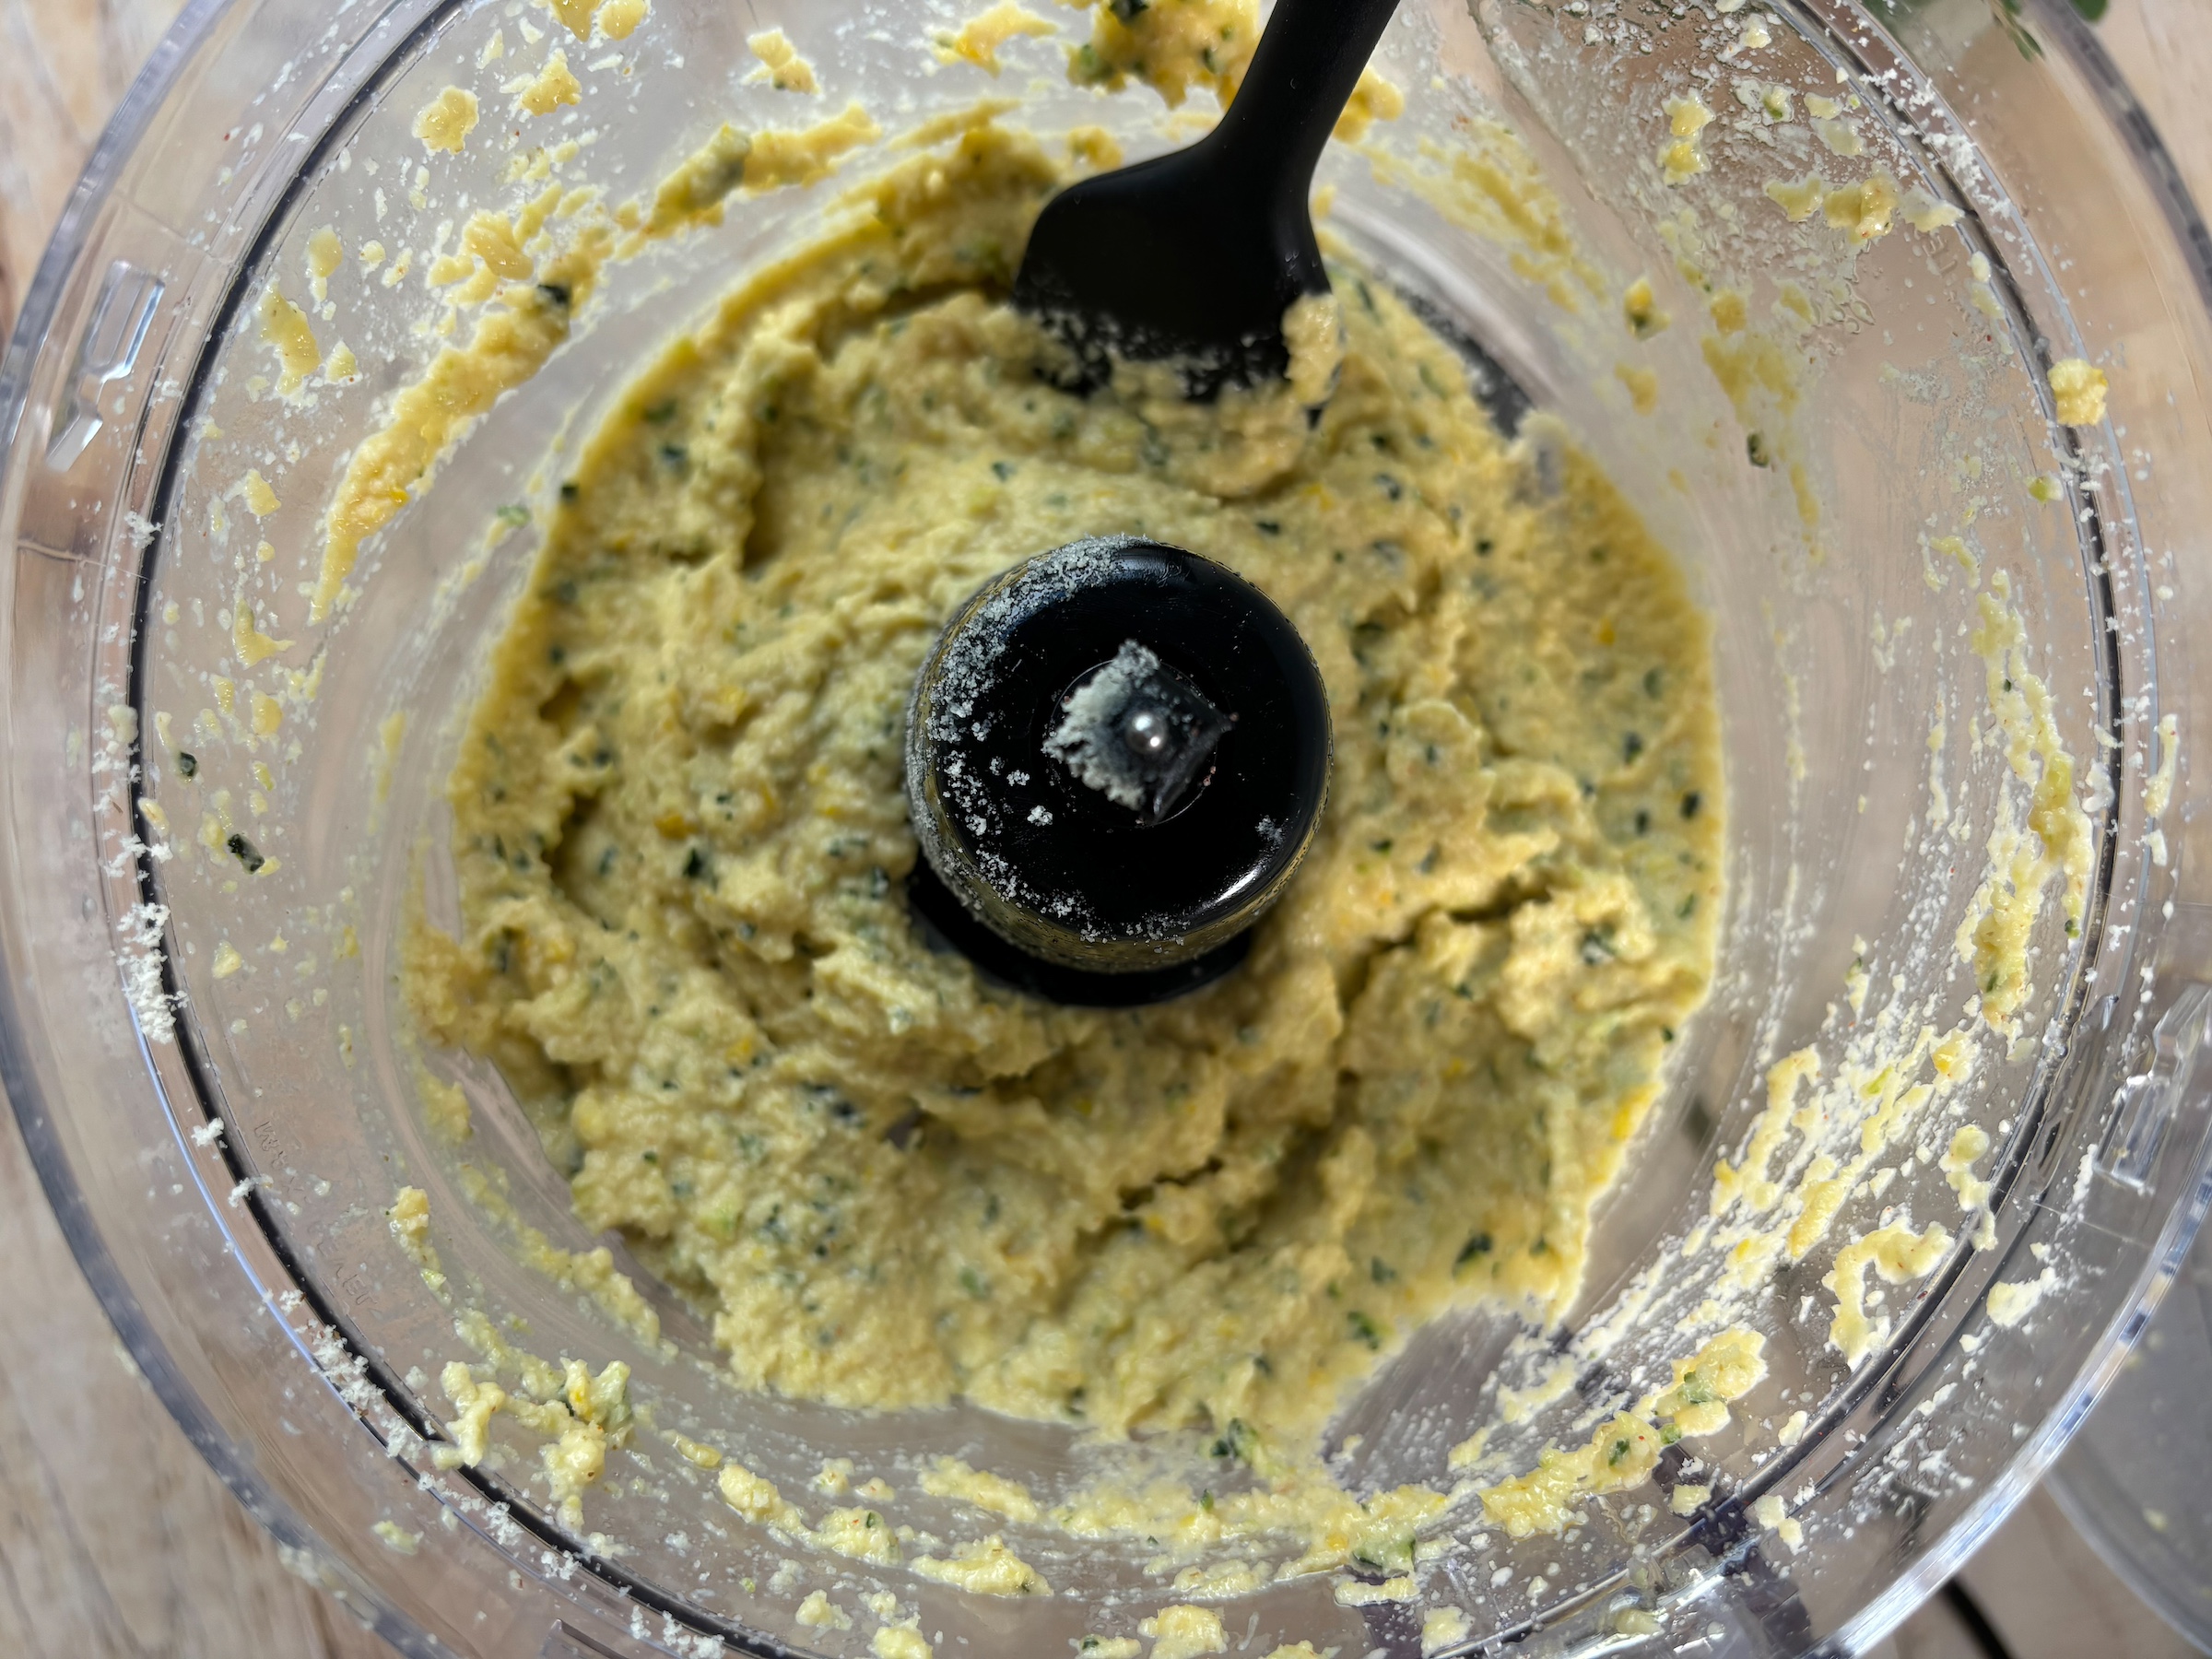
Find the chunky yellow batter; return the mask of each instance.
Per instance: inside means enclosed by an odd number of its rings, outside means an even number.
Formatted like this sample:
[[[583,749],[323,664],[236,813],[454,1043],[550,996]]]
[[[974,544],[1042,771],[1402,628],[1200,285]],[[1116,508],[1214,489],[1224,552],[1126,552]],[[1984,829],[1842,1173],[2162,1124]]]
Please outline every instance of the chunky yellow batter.
[[[1719,758],[1705,630],[1674,565],[1590,462],[1552,436],[1509,450],[1470,396],[1459,359],[1374,281],[1338,272],[1347,355],[1320,423],[1265,418],[1264,398],[1196,410],[1130,385],[1083,401],[1039,378],[1045,344],[1003,300],[1030,221],[1059,171],[1035,142],[985,127],[885,177],[865,222],[759,277],[641,374],[578,465],[467,728],[451,787],[464,932],[416,937],[406,989],[429,1034],[496,1060],[572,1177],[576,1207],[706,1307],[745,1383],[856,1406],[918,1406],[959,1394],[1009,1413],[1116,1430],[1192,1426],[1297,1460],[1334,1405],[1440,1309],[1488,1296],[1549,1313],[1577,1286],[1592,1206],[1609,1185],[1712,970],[1720,881]],[[1336,743],[1330,804],[1311,856],[1237,975],[1189,999],[1131,1013],[1067,1009],[994,988],[917,937],[902,890],[916,856],[899,767],[909,683],[947,614],[996,571],[1073,538],[1136,532],[1224,561],[1265,589],[1298,624],[1328,683]]]

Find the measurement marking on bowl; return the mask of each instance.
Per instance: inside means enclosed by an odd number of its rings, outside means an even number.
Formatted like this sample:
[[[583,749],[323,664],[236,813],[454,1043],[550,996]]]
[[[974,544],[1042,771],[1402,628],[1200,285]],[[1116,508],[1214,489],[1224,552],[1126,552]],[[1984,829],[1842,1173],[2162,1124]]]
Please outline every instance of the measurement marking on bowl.
[[[2157,1156],[2183,1095],[2191,1088],[2206,1041],[2208,1011],[2212,1011],[2212,986],[2188,985],[2159,1021],[2153,1034],[2154,1061],[2148,1071],[2124,1080],[2116,1092],[2110,1130],[2098,1166],[2111,1179],[2140,1191],[2148,1189]]]
[[[78,344],[65,406],[57,409],[46,454],[47,465],[54,471],[66,471],[79,458],[105,424],[99,403],[104,388],[132,373],[165,287],[159,278],[119,258],[111,263],[89,323]]]

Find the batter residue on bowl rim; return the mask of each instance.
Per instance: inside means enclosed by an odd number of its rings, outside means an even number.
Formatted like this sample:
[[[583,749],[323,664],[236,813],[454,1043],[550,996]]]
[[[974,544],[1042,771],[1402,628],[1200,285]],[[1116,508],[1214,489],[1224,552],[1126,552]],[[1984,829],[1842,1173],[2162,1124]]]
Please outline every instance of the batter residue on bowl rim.
[[[466,587],[498,535],[535,518],[548,537],[473,715],[453,779],[462,931],[414,933],[407,989],[426,1033],[495,1061],[535,1120],[587,1223],[613,1230],[709,1316],[746,1385],[870,1408],[950,1398],[1097,1431],[1079,1453],[1174,1452],[1170,1479],[1091,1482],[1054,1506],[994,1469],[910,1457],[888,1472],[1018,1527],[1150,1542],[1145,1572],[1198,1598],[1241,1594],[1276,1573],[1350,1567],[1344,1602],[1452,1594],[1445,1532],[1570,1535],[1604,1492],[1631,1536],[1665,1508],[1685,1518],[1733,1501],[1741,1471],[1659,1453],[1740,1418],[1785,1449],[1823,1431],[1790,1323],[1855,1369],[1879,1359],[1917,1282],[1999,1238],[1991,1205],[2012,1123],[1971,1093],[1983,1061],[2032,1044],[2035,987],[2082,928],[2096,844],[2059,706],[1978,493],[1921,535],[1922,575],[1960,625],[1911,636],[1969,674],[1930,713],[1926,819],[1977,886],[1955,935],[1911,941],[1971,970],[1963,1001],[1932,1000],[1863,943],[1818,1032],[1759,1053],[1766,1109],[1718,1145],[1709,1200],[1594,1319],[1561,1331],[1589,1224],[1712,971],[1721,825],[1706,638],[1666,556],[1595,468],[1541,417],[1513,444],[1487,427],[1455,357],[1356,267],[1338,267],[1339,310],[1308,312],[1298,396],[1190,409],[1153,373],[1081,404],[1036,378],[1049,348],[1000,304],[1035,208],[1071,166],[1119,164],[1100,127],[1041,141],[996,127],[1007,99],[935,116],[886,147],[910,161],[833,204],[830,224],[639,373],[554,504],[506,507],[441,593]],[[1322,660],[1335,705],[1339,771],[1320,852],[1238,980],[1136,1016],[1055,1009],[994,990],[915,939],[900,891],[913,857],[895,765],[912,667],[949,607],[1017,559],[1117,528],[1176,542],[1235,565],[1289,609]],[[1712,430],[1794,501],[1810,571],[1830,559],[1815,466],[1820,329],[1853,328],[1857,261],[1877,246],[1943,255],[1961,217],[1872,124],[1802,179],[1758,162],[1744,219],[1721,194],[1735,132],[1861,108],[1806,79],[1733,82],[1742,118],[1682,89],[1642,111],[1668,212],[1662,291],[1592,263],[1520,140],[1469,104],[1450,130],[1362,144],[1376,179],[1497,245],[1575,324],[1604,394],[1690,431],[1650,342],[1686,336],[1736,421]],[[630,64],[568,47],[635,29],[644,0],[561,0],[514,81],[432,97],[412,138],[439,168],[503,144],[502,196],[424,250],[438,351],[373,414],[319,525],[308,629],[343,616],[376,571],[377,539],[483,418],[594,323],[612,265],[721,220],[725,202],[816,182],[884,135],[866,108],[831,98],[788,39],[747,41],[790,125],[724,126],[664,178],[618,200],[579,167],[594,134],[555,127]],[[571,1534],[612,1451],[656,1434],[768,1535],[998,1595],[1053,1593],[1000,1538],[918,1534],[877,1473],[825,1464],[814,1496],[742,1433],[715,1447],[659,1428],[622,1364],[546,1363],[509,1342],[438,1263],[425,1194],[406,1188],[392,1227],[477,1361],[443,1364],[441,1468],[479,1460],[496,1415],[538,1438],[545,1488]],[[172,802],[228,885],[277,875],[256,820],[311,727],[324,657],[300,667],[269,539],[241,573],[190,741],[261,756],[233,792],[177,749]],[[1316,1456],[1319,1427],[1430,1316],[1473,1301],[1538,1321],[1473,1397],[1496,1431],[1422,1446],[1418,1485],[1356,1496]],[[1067,66],[1077,83],[1233,94],[1255,33],[1250,0],[1159,0],[1128,15],[1100,4]],[[236,394],[307,409],[362,378],[328,295],[347,252],[330,227],[306,239],[307,305],[271,276],[246,325],[265,360]],[[527,1264],[653,1343],[653,1312],[603,1249],[569,1253],[526,1225],[484,1170],[462,1161],[456,1185]],[[300,492],[268,451],[236,454],[206,512],[216,543]],[[931,37],[933,60],[996,75],[1041,29],[1012,4]],[[2038,371],[2055,422],[2103,418],[2103,372],[2074,358]],[[128,966],[144,1030],[170,1036],[154,906]],[[1798,631],[1775,628],[1786,774],[1800,782]],[[1980,253],[1954,265],[1953,300],[1991,326],[2009,317]],[[1182,1606],[1147,1623],[1165,1652],[1217,1650],[1219,1618]],[[1987,1292],[1997,1329],[2030,1318],[2063,1262]],[[2066,511],[2073,460],[2005,477],[2034,508]],[[1769,1303],[1779,1273],[1818,1256],[1830,1302]],[[422,1071],[432,1134],[465,1138],[466,1099]],[[2001,773],[1987,822],[1950,805],[1984,754]],[[241,936],[210,955],[216,982],[289,948]],[[1338,136],[1399,112],[1399,95],[1371,75]],[[1802,1536],[1779,1486],[1747,1512],[1793,1550]],[[2178,733],[2166,714],[2146,810],[2166,810]],[[368,239],[357,257],[392,288],[417,256]],[[1876,616],[1877,665],[1887,674],[1912,619]],[[102,742],[123,771],[137,716],[115,706]],[[1747,1400],[1772,1357],[1788,1415]],[[1755,14],[1715,62],[1772,44]],[[1324,421],[1309,433],[1300,408],[1342,372]],[[1437,1606],[1423,1630],[1458,1641],[1466,1615]],[[1784,252],[1769,309],[1752,256]],[[1551,1568],[1509,1592],[1535,1611]],[[801,1625],[848,1618],[817,1594]],[[170,819],[142,801],[159,859]]]

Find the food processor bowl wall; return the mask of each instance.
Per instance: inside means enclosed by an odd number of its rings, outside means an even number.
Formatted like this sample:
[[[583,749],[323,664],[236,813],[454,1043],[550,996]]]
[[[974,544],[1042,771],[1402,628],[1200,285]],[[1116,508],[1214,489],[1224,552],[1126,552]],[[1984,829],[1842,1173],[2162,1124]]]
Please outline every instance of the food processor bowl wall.
[[[2104,934],[2085,953],[2077,1007],[2042,1030],[2043,1053],[1990,1130],[2015,1135],[1994,1249],[1916,1290],[1899,1315],[1900,1337],[1815,1419],[1767,1484],[1794,1517],[1826,1517],[1805,1558],[1779,1547],[1748,1514],[1710,1530],[1656,1572],[1684,1598],[1675,1629],[1732,1653],[1795,1652],[1826,1636],[1846,1649],[1871,1644],[1949,1572],[2032,1483],[2127,1352],[2202,1214],[2206,1088],[2195,1059],[2202,1021],[2203,864],[2186,744],[2206,689],[2191,644],[2204,603],[2203,471],[2177,461],[2202,449],[2206,413],[2196,387],[2206,355],[2204,229],[2145,121],[2081,20],[2065,7],[1937,6],[1777,9],[1848,84],[1882,89],[1867,99],[1900,142],[1900,180],[1968,206],[2023,350],[2045,362],[2083,354],[2108,367],[2114,386],[2112,442],[2086,441],[2075,513],[2092,603],[2088,653],[2053,676],[2054,686],[2099,700],[2094,753],[2118,756]],[[1591,126],[1568,43],[1584,29],[1521,7],[1485,10],[1528,122],[1576,153],[1589,178]],[[1894,280],[1862,319],[1866,342],[1884,376],[1931,361],[1914,347],[1910,298]],[[1918,513],[1931,501],[1926,473],[1838,477],[1831,498],[1848,522],[1858,493],[1891,496]],[[1983,1297],[1995,1283],[2034,1285],[2044,1300],[2019,1331],[1985,1319]],[[2064,548],[2049,544],[2028,557],[2057,575],[2043,621],[2046,647],[2081,625],[2063,617]],[[1793,181],[1834,154],[1778,155],[1751,178]],[[1602,1605],[1544,1639],[1571,1644],[1608,1628]],[[1940,292],[1947,265],[1940,255],[1898,268]],[[2165,814],[2155,780],[2177,747],[2180,780]],[[1848,346],[1828,366],[1826,386],[1848,385]],[[1705,1596],[1723,1612],[1702,1631],[1689,1609]],[[1854,560],[1883,540],[1838,539]],[[1875,294],[1883,272],[1862,263],[1855,276]],[[1912,535],[1947,528],[1930,512]],[[1853,813],[1846,794],[1827,816]]]
[[[412,1659],[463,1653],[531,1659],[559,1650],[563,1615],[606,1653],[647,1653],[628,1634],[636,1614],[613,1589],[535,1595],[485,1537],[439,1529],[440,1509],[385,1451],[406,1427],[364,1388],[360,1358],[327,1342],[329,1327],[298,1285],[312,1270],[276,1252],[251,1219],[240,1171],[208,1126],[193,1071],[169,1037],[175,988],[144,949],[160,925],[142,906],[139,872],[101,853],[101,838],[132,835],[130,738],[120,726],[163,455],[177,435],[182,392],[208,331],[236,299],[236,269],[293,185],[303,147],[371,87],[383,62],[453,7],[405,3],[345,10],[198,0],[186,7],[121,103],[69,202],[26,297],[1,367],[0,628],[5,637],[0,735],[0,1079],[54,1214],[130,1358],[200,1453],[276,1542],[282,1561]],[[440,1542],[415,1558],[378,1546],[372,1524],[395,1518]],[[93,1440],[100,1424],[52,1425]]]
[[[553,1529],[501,1471],[430,1478],[438,1396],[408,1374],[451,1351],[450,1317],[392,1241],[383,1213],[402,1180],[431,1191],[447,1266],[496,1317],[529,1320],[536,1344],[629,1360],[672,1427],[706,1433],[742,1418],[749,1463],[802,1484],[825,1444],[908,1458],[990,1444],[1046,1489],[1070,1468],[1065,1444],[969,1413],[868,1424],[815,1407],[730,1399],[696,1313],[653,1292],[660,1339],[628,1335],[582,1292],[516,1260],[516,1220],[578,1252],[594,1245],[495,1074],[414,1051],[391,982],[417,869],[431,919],[451,919],[438,800],[475,660],[525,572],[531,534],[484,543],[500,506],[543,499],[632,363],[728,280],[816,224],[830,190],[742,204],[715,234],[618,275],[593,327],[473,431],[436,488],[393,524],[328,650],[305,784],[272,804],[274,877],[239,897],[218,862],[156,864],[139,799],[175,798],[175,754],[147,733],[222,652],[233,572],[197,533],[240,466],[201,429],[215,371],[258,352],[249,308],[268,279],[295,284],[309,230],[367,208],[350,168],[408,158],[413,110],[501,17],[462,6],[316,15],[244,4],[193,10],[120,116],[34,288],[0,390],[8,443],[0,512],[8,544],[0,964],[8,1093],[75,1247],[135,1357],[196,1441],[300,1563],[410,1653],[685,1652],[726,1631],[756,1650],[835,1640],[789,1622],[795,1590],[756,1595],[781,1550],[756,1539],[730,1544],[719,1599],[681,1597],[662,1518],[714,1511],[711,1482],[659,1477],[671,1497],[601,1495],[628,1543],[605,1551]],[[1885,1352],[1841,1376],[1808,1324],[1800,1383],[1820,1418],[1791,1454],[1735,1450],[1738,1494],[1675,1537],[1604,1510],[1578,1541],[1608,1544],[1606,1570],[1525,1609],[1532,1652],[1699,1638],[1714,1653],[1789,1653],[1871,1641],[1941,1577],[2034,1478],[2118,1362],[2201,1212],[2208,1096],[2195,1067],[2212,955],[2201,807],[2184,760],[2158,825],[2142,800],[2168,712],[2187,739],[2205,692],[2184,651],[2212,596],[2200,543],[2208,500],[2203,234],[2077,20],[2054,5],[2006,20],[1948,0],[1905,14],[1781,10],[1806,40],[1915,111],[1924,74],[2010,198],[1951,179],[2023,277],[2006,296],[2030,352],[2095,357],[2112,375],[2115,449],[2086,438],[2084,522],[2029,547],[2022,606],[2062,665],[2077,758],[2120,756],[2096,935],[2080,963],[2046,940],[2046,1003],[2016,1066],[2019,1099],[1986,1102],[2003,1150],[1998,1241],[1915,1290]],[[1876,852],[1848,839],[1862,704],[1889,706],[1872,812],[1887,827],[1920,812],[1922,699],[1959,694],[1975,665],[1875,671],[1865,572],[1909,616],[1920,479],[1866,471],[1893,437],[1852,433],[1874,401],[1878,353],[1838,349],[1824,488],[1900,517],[1810,577],[1794,509],[1742,465],[1743,429],[1700,366],[1690,291],[1658,347],[1691,418],[1656,438],[1613,391],[1611,339],[1556,314],[1502,252],[1406,183],[1421,138],[1448,147],[1470,109],[1512,113],[1607,279],[1671,268],[1649,204],[1610,189],[1634,125],[1577,126],[1560,71],[1584,14],[1439,5],[1400,19],[1382,63],[1410,85],[1459,77],[1410,117],[1404,145],[1330,162],[1339,235],[1374,268],[1440,300],[1624,477],[1691,565],[1722,641],[1735,826],[1727,982],[1690,1042],[1631,1182],[1600,1219],[1584,1329],[1705,1205],[1702,1175],[1756,1112],[1762,1067],[1827,1015],[1853,954],[1842,912],[1888,901]],[[736,82],[745,29],[780,21],[813,55],[931,109],[957,100],[916,78],[913,24],[863,6],[686,14],[675,120],[606,127],[607,177],[656,178],[752,94]],[[1505,1326],[1449,1324],[1387,1374],[1367,1406],[1465,1390],[1458,1412],[1478,1411]],[[1013,1612],[922,1586],[925,1620],[1010,1652],[1081,1634],[1084,1606]],[[500,1202],[489,1206],[413,1109],[422,1062],[465,1089]],[[1403,1614],[1339,1606],[1312,1580],[1267,1610],[1285,1631],[1404,1647]],[[364,335],[364,409],[434,351],[398,295]],[[269,535],[299,556],[346,445],[297,460]],[[329,997],[293,994],[265,944],[319,901]],[[1988,1287],[2041,1276],[2060,1262],[2024,1338],[1982,1317]],[[1898,933],[1964,904],[1945,876],[1924,869],[1903,881]],[[1362,1453],[1374,1480],[1441,1459],[1432,1424]],[[1100,116],[1090,95],[1031,85],[1023,117],[1046,129]],[[1786,1493],[1812,1544],[1789,1554],[1748,1517],[1764,1491]],[[1054,1582],[1109,1583],[1125,1562],[1054,1563]],[[1110,112],[1134,147],[1166,141],[1123,100]],[[1868,263],[1873,285],[1905,277],[1902,234]],[[1645,124],[1659,111],[1657,80],[1613,101]],[[1806,749],[1811,806],[1787,786],[1794,742]],[[349,889],[361,956],[335,953]],[[1515,1559],[1537,1577],[1559,1547],[1539,1539]],[[1961,281],[1965,245],[1942,251],[1944,281]],[[214,971],[235,938],[253,971]],[[1439,1586],[1477,1601],[1471,1567]],[[1888,286],[1869,329],[1908,302]],[[1569,1438],[1567,1408],[1530,1431]]]

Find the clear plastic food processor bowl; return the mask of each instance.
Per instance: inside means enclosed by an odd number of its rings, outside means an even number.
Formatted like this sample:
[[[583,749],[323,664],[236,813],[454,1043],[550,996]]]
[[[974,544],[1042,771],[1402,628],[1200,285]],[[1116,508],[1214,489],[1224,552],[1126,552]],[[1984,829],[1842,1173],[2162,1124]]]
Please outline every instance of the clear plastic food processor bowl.
[[[938,1653],[1052,1654],[1205,1594],[1147,1571],[1143,1540],[1091,1541],[921,1491],[914,1472],[943,1454],[1024,1483],[1049,1505],[1092,1455],[1070,1432],[962,1408],[876,1418],[748,1394],[730,1384],[697,1316],[640,1275],[663,1335],[647,1342],[517,1239],[595,1249],[495,1074],[410,1045],[394,971],[409,904],[451,919],[440,794],[474,675],[535,550],[532,528],[488,538],[502,507],[536,502],[637,362],[749,267],[795,244],[921,122],[995,94],[1040,133],[1102,124],[1139,156],[1196,130],[1141,88],[1112,96],[1069,85],[1063,54],[1088,23],[1044,6],[1063,39],[1013,38],[998,77],[929,50],[971,9],[841,0],[656,1],[633,34],[580,41],[537,5],[241,0],[192,6],[116,117],[40,272],[0,375],[0,1053],[7,1093],[81,1263],[147,1379],[291,1559],[409,1654],[866,1653],[905,1625]],[[1585,1292],[1544,1339],[1480,1309],[1430,1328],[1346,1407],[1330,1439],[1353,1489],[1454,1482],[1448,1449],[1495,1421],[1486,1468],[1510,1473],[1658,1382],[1724,1316],[1762,1333],[1770,1374],[1697,1453],[1713,1500],[1684,1520],[1653,1484],[1583,1503],[1567,1533],[1512,1539],[1464,1497],[1420,1541],[1412,1583],[1362,1595],[1340,1573],[1283,1578],[1214,1604],[1230,1651],[1409,1654],[1438,1649],[1754,1654],[1847,1651],[1879,1637],[1997,1522],[2081,1422],[2183,1260],[2206,1198],[2212,873],[2187,747],[2212,723],[2212,355],[2206,230],[2088,29],[2063,4],[1406,0],[1378,60],[1407,107],[1324,161],[1328,230],[1378,277],[1430,300],[1594,451],[1684,560],[1715,628],[1731,826],[1722,978],[1597,1228]],[[512,202],[534,146],[573,143],[557,176],[638,198],[717,129],[800,126],[861,99],[888,135],[826,182],[731,201],[723,219],[613,265],[571,340],[480,420],[367,547],[348,605],[310,621],[322,516],[347,456],[444,342],[426,275],[472,208]],[[471,1357],[385,1219],[403,1182],[427,1191],[444,1270],[465,1303],[535,1354],[630,1365],[641,1432],[564,1529],[524,1435],[469,1470],[439,1467],[440,1363]],[[1786,1133],[1775,1172],[1859,1146],[1834,1085],[1923,1109],[1816,1245],[1736,1283],[1707,1222],[1716,1159],[1742,1155],[1778,1059],[1811,1047],[1841,1140],[1810,1113]],[[900,1489],[892,1519],[948,1539],[1000,1532],[1054,1593],[1003,1599],[802,1548],[735,1514],[666,1434],[691,1436],[797,1495],[837,1455]],[[2047,893],[2027,944],[2033,991],[2005,1034],[1980,1019],[1959,928],[1984,912],[2057,750],[2022,750],[2001,712],[2039,687],[2092,834],[2077,920]],[[1884,1225],[1944,1222],[1954,1241],[1922,1277],[1863,1275],[1876,1341],[1854,1367],[1830,1340],[1837,1251]],[[273,280],[357,359],[283,397],[258,306]],[[584,91],[512,146],[507,82],[560,44]],[[779,24],[824,80],[816,100],[750,80],[747,36]],[[1985,1129],[1994,1224],[1976,1243],[1945,1156],[1963,1124]],[[485,118],[460,153],[426,152],[414,120],[449,82],[477,90]],[[2047,370],[2082,357],[2110,377],[2107,418],[2059,426]],[[425,1126],[421,1068],[467,1090],[477,1132],[459,1152]],[[1937,1089],[1913,1038],[1958,1031],[1971,1066]],[[1498,1394],[1565,1360],[1572,1380],[1508,1423]],[[310,298],[313,231],[340,241],[327,318]],[[1671,325],[1639,342],[1621,306],[1639,275]],[[1990,655],[1988,600],[2024,627],[2021,653]],[[845,1622],[798,1619],[820,1591]]]

